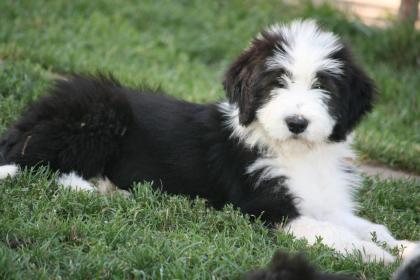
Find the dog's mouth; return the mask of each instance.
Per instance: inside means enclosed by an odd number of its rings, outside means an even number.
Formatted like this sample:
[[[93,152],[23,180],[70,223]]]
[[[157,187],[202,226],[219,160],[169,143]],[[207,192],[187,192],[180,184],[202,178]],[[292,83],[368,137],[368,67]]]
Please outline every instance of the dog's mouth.
[[[303,134],[297,134],[299,135],[294,134],[290,136],[283,142],[287,142],[301,145],[309,147],[312,147],[317,144],[317,142],[307,138],[308,137]]]

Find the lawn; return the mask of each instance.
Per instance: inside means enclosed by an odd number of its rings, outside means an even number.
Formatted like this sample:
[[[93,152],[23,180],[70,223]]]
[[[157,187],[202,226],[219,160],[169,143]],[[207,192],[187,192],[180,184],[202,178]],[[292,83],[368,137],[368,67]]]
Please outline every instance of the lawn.
[[[377,83],[379,94],[376,108],[357,130],[355,146],[363,158],[420,174],[420,51],[420,32],[411,32],[402,26],[384,30],[366,27],[357,21],[350,21],[343,15],[326,6],[316,8],[308,4],[290,7],[277,0],[251,1],[168,1],[74,1],[56,0],[16,1],[2,0],[0,6],[0,133],[16,118],[25,105],[42,94],[54,78],[72,72],[111,72],[124,83],[133,87],[144,85],[163,89],[171,95],[195,102],[217,101],[223,97],[221,82],[223,72],[232,59],[237,56],[256,32],[268,24],[298,17],[315,17],[324,25],[340,34],[353,47],[355,55]],[[303,241],[294,241],[292,237],[276,231],[270,231],[228,207],[223,212],[205,208],[203,202],[155,193],[146,185],[139,185],[131,199],[65,192],[59,190],[50,177],[55,175],[46,170],[35,172],[26,171],[16,178],[0,183],[0,278],[60,278],[84,279],[93,277],[187,279],[235,278],[245,271],[266,263],[276,248],[285,248],[289,251],[304,250],[313,262],[327,271],[342,271],[368,279],[387,279],[398,264],[387,267],[377,264],[363,264],[357,256],[343,258],[321,245],[308,248]],[[420,240],[420,183],[405,181],[384,181],[367,177],[359,195],[362,215],[377,222],[386,223],[399,238]]]

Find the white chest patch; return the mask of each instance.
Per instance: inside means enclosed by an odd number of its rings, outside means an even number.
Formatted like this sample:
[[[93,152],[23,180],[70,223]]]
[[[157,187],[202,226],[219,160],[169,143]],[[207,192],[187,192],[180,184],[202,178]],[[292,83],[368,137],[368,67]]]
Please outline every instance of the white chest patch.
[[[338,143],[336,144],[327,144],[315,147],[307,148],[302,148],[302,145],[288,144],[283,146],[276,152],[277,156],[269,159],[260,159],[249,166],[248,171],[250,173],[263,170],[260,177],[267,178],[274,178],[280,176],[288,177],[285,183],[291,194],[296,198],[297,208],[301,215],[309,216],[321,220],[338,212],[352,212],[356,206],[353,200],[353,191],[359,183],[359,178],[357,174],[346,172],[346,168],[344,159],[352,156],[352,152],[346,143]]]

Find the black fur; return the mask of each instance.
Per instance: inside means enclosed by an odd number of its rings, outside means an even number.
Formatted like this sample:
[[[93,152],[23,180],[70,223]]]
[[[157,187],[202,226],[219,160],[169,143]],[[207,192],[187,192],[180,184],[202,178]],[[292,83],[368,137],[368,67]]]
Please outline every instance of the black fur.
[[[267,268],[248,273],[244,275],[243,280],[357,280],[354,278],[333,274],[328,274],[319,272],[312,267],[302,256],[290,256],[278,250],[273,257],[270,263]]]
[[[356,64],[355,64],[350,50],[345,45],[342,49],[332,55],[333,58],[344,62],[343,74],[339,79],[329,75],[330,82],[334,87],[330,94],[329,105],[331,115],[333,115],[337,121],[332,134],[329,137],[331,141],[341,141],[345,140],[348,133],[351,132],[364,116],[372,110],[374,100],[376,96],[376,89],[374,83],[360,67]]]
[[[278,223],[287,217],[292,218],[298,215],[291,196],[284,185],[284,178],[263,181],[256,187],[257,175],[246,175],[245,168],[259,156],[258,152],[247,148],[230,137],[231,131],[225,125],[226,120],[215,104],[205,105],[194,104],[176,100],[162,94],[149,91],[137,91],[121,87],[114,79],[75,76],[65,80],[58,81],[49,94],[35,102],[22,116],[19,121],[8,130],[0,143],[6,163],[15,163],[23,167],[49,164],[52,170],[57,170],[64,173],[74,171],[88,179],[94,176],[106,176],[120,188],[129,189],[134,182],[152,181],[154,186],[170,193],[204,197],[214,206],[218,208],[229,202],[252,216],[260,216],[268,224]],[[275,192],[274,186],[280,187]]]
[[[115,160],[120,151],[120,144],[128,125],[132,122],[132,116],[129,104],[125,97],[120,93],[121,89],[119,84],[113,79],[108,79],[102,76],[94,82],[81,76],[75,76],[69,81],[58,81],[50,95],[45,96],[30,106],[14,126],[8,130],[0,143],[2,154],[6,161],[16,163],[24,167],[29,167],[41,164],[49,164],[53,170],[59,170],[64,173],[74,171],[86,178],[103,174],[107,163]]]
[[[412,259],[407,262],[409,263],[404,263],[400,269],[398,270],[393,279],[394,280],[416,280],[420,279],[420,255],[418,255]],[[416,249],[419,250],[420,246]]]
[[[250,48],[243,52],[235,62],[230,67],[226,73],[223,84],[230,102],[237,104],[239,108],[239,120],[242,125],[248,125],[254,120],[257,109],[269,99],[269,93],[273,88],[282,86],[278,79],[285,72],[281,69],[277,70],[266,70],[266,60],[273,55],[275,50],[282,50],[284,45],[288,43],[280,35],[267,32],[262,32],[260,38],[255,38],[252,43]]]

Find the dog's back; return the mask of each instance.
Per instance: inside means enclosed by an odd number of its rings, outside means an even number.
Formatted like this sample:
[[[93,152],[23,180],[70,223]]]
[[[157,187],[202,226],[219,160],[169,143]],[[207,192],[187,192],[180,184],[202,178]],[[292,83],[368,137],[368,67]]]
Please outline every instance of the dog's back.
[[[128,189],[134,182],[153,181],[157,187],[163,187],[162,182],[166,190],[172,193],[184,193],[192,196],[203,195],[207,190],[206,154],[208,150],[205,139],[212,138],[210,145],[217,145],[217,141],[224,143],[226,139],[220,134],[216,132],[216,139],[204,131],[210,126],[210,130],[219,131],[220,121],[210,113],[216,111],[216,105],[202,105],[180,101],[156,91],[144,90],[138,91],[123,87],[114,78],[106,77],[73,76],[65,80],[59,80],[49,92],[31,105],[16,123],[6,131],[0,143],[1,161],[2,168],[6,170],[5,165],[13,163],[21,167],[31,167],[39,165],[49,165],[52,170],[65,174],[73,173],[87,180],[93,177],[107,177],[118,187]],[[196,181],[204,182],[198,187]]]
[[[95,176],[101,173],[105,167],[107,161],[111,160],[118,152],[118,142],[132,117],[129,105],[122,93],[119,84],[111,78],[102,77],[98,79],[87,78],[80,76],[75,76],[68,80],[61,80],[57,81],[51,92],[34,103],[26,110],[18,122],[7,131],[0,143],[0,148],[3,164],[14,163],[24,167],[28,167],[43,164],[49,164],[52,169],[64,172],[74,171],[84,176],[89,177]]]

